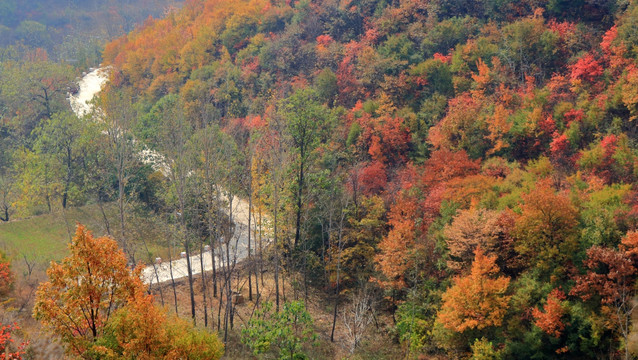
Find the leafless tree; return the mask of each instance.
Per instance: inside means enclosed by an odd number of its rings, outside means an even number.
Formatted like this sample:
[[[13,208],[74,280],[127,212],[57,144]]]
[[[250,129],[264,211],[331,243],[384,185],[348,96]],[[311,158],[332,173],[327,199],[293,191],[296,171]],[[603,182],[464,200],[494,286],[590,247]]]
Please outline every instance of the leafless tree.
[[[346,336],[350,346],[350,352],[353,353],[360,344],[366,333],[366,330],[373,320],[373,313],[374,309],[371,295],[367,285],[364,284],[352,295],[350,303],[344,307],[341,313],[343,323],[347,331]]]
[[[94,116],[103,116],[105,127],[105,131],[108,138],[108,149],[115,167],[118,185],[117,196],[117,200],[120,226],[118,240],[125,253],[129,256],[129,261],[135,264],[134,252],[129,246],[126,229],[126,213],[129,200],[126,194],[126,187],[132,174],[132,168],[137,161],[135,148],[133,140],[128,131],[132,126],[136,114],[132,104],[133,98],[132,94],[128,94],[120,92],[110,92],[108,96],[101,99]]]

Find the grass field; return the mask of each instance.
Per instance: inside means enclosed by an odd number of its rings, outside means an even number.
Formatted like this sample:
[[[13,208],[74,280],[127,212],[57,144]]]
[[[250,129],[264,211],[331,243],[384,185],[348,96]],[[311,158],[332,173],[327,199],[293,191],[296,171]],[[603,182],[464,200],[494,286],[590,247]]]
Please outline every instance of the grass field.
[[[70,239],[69,234],[73,235],[78,222],[83,224],[93,231],[95,235],[101,235],[105,233],[105,227],[99,207],[95,205],[90,205],[78,208],[69,209],[64,213],[47,214],[0,224],[0,249],[12,257],[25,255],[45,261],[58,260],[67,254],[67,245]]]

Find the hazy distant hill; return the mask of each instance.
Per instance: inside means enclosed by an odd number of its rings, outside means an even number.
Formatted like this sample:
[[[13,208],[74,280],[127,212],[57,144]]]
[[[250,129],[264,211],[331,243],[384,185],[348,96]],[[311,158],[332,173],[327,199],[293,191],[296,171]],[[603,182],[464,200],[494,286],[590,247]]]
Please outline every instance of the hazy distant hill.
[[[101,44],[105,41],[129,31],[149,17],[160,17],[172,8],[180,7],[183,0],[111,0],[107,1],[89,0],[35,0],[31,1],[13,0],[1,0],[0,5],[0,47],[20,42],[32,47],[41,47],[64,58],[74,57],[70,48],[77,48],[79,43],[86,45],[97,42]]]

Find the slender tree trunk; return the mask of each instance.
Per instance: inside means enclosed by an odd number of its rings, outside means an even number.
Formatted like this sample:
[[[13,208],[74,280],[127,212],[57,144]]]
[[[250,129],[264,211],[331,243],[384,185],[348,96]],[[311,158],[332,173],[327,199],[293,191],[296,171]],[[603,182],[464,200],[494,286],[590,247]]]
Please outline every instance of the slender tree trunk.
[[[104,209],[103,202],[102,202],[100,194],[98,194],[97,198],[97,202],[104,221],[105,227],[107,234],[107,235],[111,235],[110,224],[110,223]]]
[[[162,306],[164,306],[164,302],[163,291],[160,282],[157,267],[157,265],[152,257],[148,247],[145,239],[142,239],[143,244],[147,254],[148,254],[149,258],[149,260],[152,264],[156,280],[157,280],[157,285],[160,295]],[[152,283],[149,287],[149,293],[151,292],[152,288]]]
[[[62,202],[62,206],[65,210],[67,208],[67,204],[68,190],[69,185],[68,182],[65,182],[65,187],[63,193]]]
[[[286,277],[286,270],[285,272],[286,266],[282,266],[284,271],[281,274],[281,283],[282,295],[283,303],[286,303],[286,293],[285,289]]]
[[[252,201],[252,186],[249,186],[249,196],[248,219],[248,237],[247,241],[248,241],[247,245],[248,255],[248,283],[249,297],[249,301],[253,300],[252,284],[251,275],[251,269],[255,268],[252,260],[251,247],[251,223]],[[252,179],[250,179],[250,180],[252,184]]]
[[[275,267],[275,281],[276,303],[276,311],[279,312],[280,305],[279,292],[279,250],[277,247],[278,233],[277,235],[278,211],[278,199],[276,194],[274,213],[274,227],[273,244],[275,255],[275,259],[274,263]]]
[[[67,173],[65,179],[65,185],[63,193],[62,206],[65,210],[67,208],[68,192],[69,191],[72,174],[72,153],[71,149],[67,147],[67,154],[66,159]]]
[[[232,274],[230,252],[230,246],[233,235],[233,196],[229,192],[228,196],[229,202],[229,226],[227,236],[225,240],[226,260],[225,285],[226,287],[226,307],[225,311],[224,334],[224,341],[227,341],[229,325],[232,329],[232,309],[233,305],[232,296],[233,296],[232,289]]]
[[[50,198],[49,194],[47,193],[46,197],[46,201],[48,210],[48,213],[51,214],[52,212],[52,210]]]
[[[196,324],[196,307],[194,295],[192,266],[190,255],[190,240],[187,239],[185,242],[186,255],[187,265],[187,269],[189,285],[190,298],[191,306],[191,316],[194,324]]]
[[[300,166],[298,181],[297,199],[296,220],[296,226],[294,244],[294,248],[296,248],[300,239],[301,213],[302,211],[302,197],[304,182],[304,163],[302,159]],[[303,160],[304,152],[302,147],[301,153],[301,157]]]
[[[157,266],[154,264],[153,264],[155,276],[157,281],[157,286],[159,290],[162,307],[166,306],[165,305],[165,304],[162,287],[160,283],[158,269],[157,271]]]
[[[336,284],[334,298],[334,303],[333,322],[331,332],[331,342],[334,342],[334,334],[335,330],[338,311],[338,305],[340,286],[340,276],[341,264],[342,246],[343,224],[344,219],[345,215],[342,208],[339,226],[338,241],[338,250],[337,269]]]
[[[304,303],[307,308],[308,298],[308,284],[307,257],[307,249],[304,249],[303,269],[304,287]]]
[[[125,197],[124,188],[124,177],[123,173],[122,164],[119,164],[120,168],[118,171],[118,206],[120,221],[120,235],[122,247],[125,254],[129,256],[126,237],[125,222],[125,202],[124,195]]]
[[[212,265],[213,279],[213,297],[217,297],[217,267],[215,255],[215,250],[216,246],[215,241],[215,237],[213,234],[212,226],[210,226],[211,230],[208,231],[212,232],[209,234],[210,238],[211,256]]]
[[[334,342],[334,334],[335,330],[338,311],[339,286],[339,282],[340,270],[338,265],[337,272],[337,278],[334,297],[334,303],[333,322],[331,332],[331,342]]]
[[[220,287],[219,301],[218,303],[217,322],[217,327],[218,331],[221,331],[221,310],[224,302],[223,297],[224,299],[224,293],[225,287]],[[222,266],[223,268],[223,260],[221,258]],[[223,258],[223,255],[222,254],[222,258]]]
[[[262,236],[263,232],[262,223],[262,210],[260,207],[259,212],[259,254],[260,258],[259,260],[260,278],[262,287],[263,289],[264,283],[264,278],[263,273],[264,275],[263,267],[264,263],[263,258],[263,240]]]
[[[179,314],[178,310],[177,297],[176,290],[176,286],[173,274],[172,257],[172,241],[171,239],[171,244],[169,244],[169,270],[171,279],[171,283],[174,297],[174,302],[175,312],[177,316]]]
[[[49,214],[52,213],[52,209],[50,196],[49,189],[48,165],[45,165],[45,183],[46,193],[45,197],[48,209]]]
[[[217,297],[217,270],[215,254],[216,244],[215,238],[217,237],[217,233],[214,222],[214,215],[216,210],[214,200],[215,186],[214,188],[212,177],[210,166],[211,166],[211,160],[208,151],[205,151],[205,175],[207,188],[208,222],[208,228],[210,240],[211,254],[213,277],[213,297]],[[208,138],[205,143],[205,145],[208,149]]]
[[[257,276],[257,271],[259,271],[259,264],[254,264],[254,270],[255,280],[256,296],[258,300],[260,296],[259,280]],[[256,235],[257,227],[255,221],[253,217],[253,222],[254,232],[252,229],[248,231],[253,231],[253,237],[256,243],[257,239],[257,233]],[[261,256],[261,245],[260,247],[260,258]],[[254,213],[253,216],[254,217]]]
[[[230,240],[230,234],[229,232],[224,240],[225,246],[225,254],[221,257],[223,257],[222,262],[224,269],[224,286],[223,286],[225,298],[224,317],[224,342],[226,345],[228,338],[228,334],[230,318],[230,308],[232,305],[232,289],[230,283],[231,278],[230,273],[230,254],[229,250]]]
[[[200,262],[201,272],[202,292],[203,298],[204,320],[204,326],[208,328],[208,320],[207,299],[207,294],[206,283],[205,270],[203,258],[204,256],[203,247],[203,243],[201,243],[200,246]]]

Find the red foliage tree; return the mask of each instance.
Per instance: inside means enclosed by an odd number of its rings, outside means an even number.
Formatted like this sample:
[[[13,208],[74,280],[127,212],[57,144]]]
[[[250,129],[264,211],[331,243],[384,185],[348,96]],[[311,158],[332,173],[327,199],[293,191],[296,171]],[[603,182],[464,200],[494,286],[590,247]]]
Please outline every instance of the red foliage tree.
[[[599,62],[595,58],[592,54],[588,54],[577,61],[571,68],[571,79],[572,83],[576,83],[582,81],[586,81],[592,83],[596,81],[603,73],[603,69]]]
[[[4,326],[0,323],[0,360],[21,360],[23,355],[25,354],[24,349],[26,347],[27,343],[24,342],[18,345],[17,348],[11,349],[12,345],[14,341],[12,337],[12,332],[19,330],[19,328],[16,324],[6,325]]]
[[[14,280],[14,276],[11,270],[9,261],[5,260],[2,253],[0,253],[0,300],[4,296],[8,294],[12,287]]]
[[[571,151],[571,146],[566,134],[559,135],[556,133],[550,145],[550,157],[553,164],[562,169],[570,169],[574,166],[573,159],[573,155]]]
[[[354,170],[358,172],[358,186],[362,194],[367,195],[379,194],[385,189],[387,182],[387,178],[385,166],[381,161],[374,161],[362,167],[360,170]]]
[[[575,277],[576,284],[569,293],[573,296],[579,296],[582,300],[593,302],[601,309],[602,315],[611,318],[616,324],[616,328],[624,338],[626,345],[631,329],[631,318],[636,305],[633,300],[636,295],[635,287],[637,272],[636,265],[629,255],[625,252],[603,247],[595,246],[587,250],[587,258],[584,263],[587,269],[586,273]],[[632,245],[635,240],[633,235],[624,242]],[[625,359],[629,359],[628,349],[625,345]]]
[[[534,324],[539,327],[542,331],[551,336],[556,338],[560,337],[565,328],[565,324],[562,320],[563,315],[566,313],[562,303],[566,298],[564,292],[559,289],[553,289],[548,296],[542,311],[537,308],[532,309],[532,315],[534,319]]]
[[[421,175],[420,180],[422,187],[427,188],[444,183],[447,181],[457,177],[473,175],[478,173],[480,169],[480,160],[471,160],[465,151],[451,151],[446,149],[442,149],[433,152],[420,171]]]

